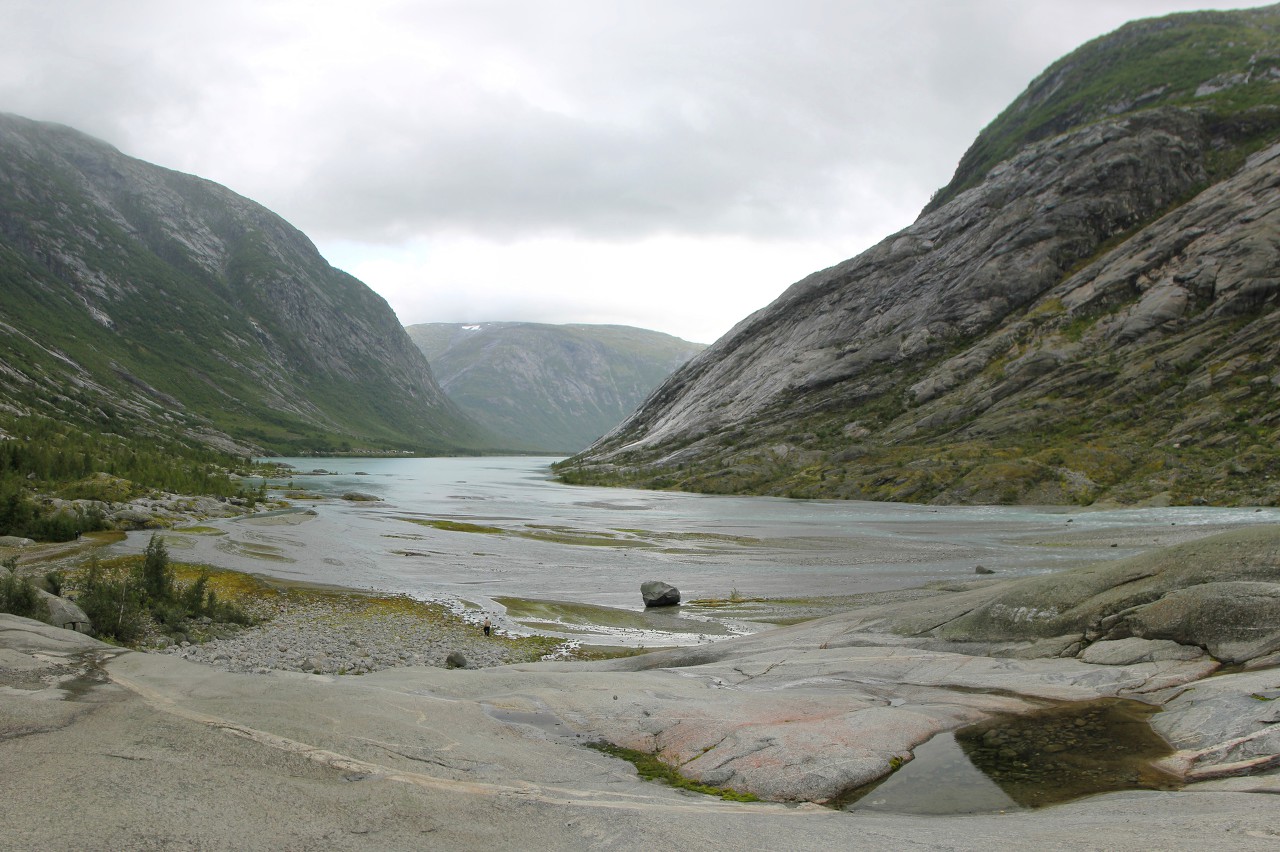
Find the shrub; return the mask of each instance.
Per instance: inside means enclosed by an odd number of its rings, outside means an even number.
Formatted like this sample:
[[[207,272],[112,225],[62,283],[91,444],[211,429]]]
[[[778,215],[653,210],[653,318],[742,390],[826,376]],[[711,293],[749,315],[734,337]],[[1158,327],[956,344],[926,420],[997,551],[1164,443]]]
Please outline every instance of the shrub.
[[[101,638],[109,638],[125,644],[136,642],[146,632],[147,618],[143,592],[138,583],[137,572],[118,568],[113,570],[105,569],[95,556],[90,559],[81,587],[81,591],[77,602],[93,623],[95,633]]]
[[[28,578],[18,576],[16,556],[3,562],[3,567],[7,569],[0,578],[0,612],[26,617],[48,622],[51,616],[48,604]]]
[[[68,541],[76,539],[81,533],[105,529],[108,525],[101,506],[91,506],[87,511],[77,507],[75,511],[62,510],[46,514],[26,493],[24,488],[17,482],[8,481],[0,484],[0,535],[13,535],[29,537],[41,541]]]
[[[79,603],[92,620],[97,636],[114,640],[124,644],[136,644],[154,626],[174,635],[187,632],[186,621],[204,616],[214,621],[250,625],[254,620],[234,603],[220,601],[208,584],[208,573],[202,571],[195,581],[179,586],[162,537],[153,534],[141,559],[122,560],[110,569],[105,568],[92,556],[81,581]]]

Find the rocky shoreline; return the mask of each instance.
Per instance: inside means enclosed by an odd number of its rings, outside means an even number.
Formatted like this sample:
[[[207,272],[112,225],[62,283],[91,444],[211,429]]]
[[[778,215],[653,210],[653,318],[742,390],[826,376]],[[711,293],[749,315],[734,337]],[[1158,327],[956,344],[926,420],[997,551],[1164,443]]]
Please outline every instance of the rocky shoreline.
[[[546,637],[519,637],[497,630],[486,637],[479,623],[482,613],[469,618],[445,611],[440,607],[404,598],[348,593],[292,590],[286,602],[275,604],[268,620],[223,637],[200,642],[182,641],[159,652],[231,672],[266,674],[274,670],[324,674],[357,675],[403,666],[426,666],[478,668],[535,661],[552,654],[566,643]],[[460,655],[465,665],[459,666],[449,662],[451,655]]]

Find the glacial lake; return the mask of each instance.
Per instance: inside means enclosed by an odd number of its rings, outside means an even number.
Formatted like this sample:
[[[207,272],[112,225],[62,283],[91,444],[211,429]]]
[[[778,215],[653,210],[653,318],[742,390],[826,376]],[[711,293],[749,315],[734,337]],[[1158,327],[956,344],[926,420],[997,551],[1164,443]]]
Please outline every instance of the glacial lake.
[[[203,523],[214,530],[164,533],[173,558],[292,580],[401,593],[503,617],[496,598],[567,602],[642,613],[639,583],[654,578],[678,586],[685,600],[738,597],[803,598],[852,595],[945,580],[972,580],[979,565],[1002,577],[1047,572],[1102,559],[1114,559],[1241,525],[1280,522],[1280,509],[1192,507],[1098,510],[1063,507],[945,507],[861,502],[718,496],[564,485],[554,480],[549,467],[556,458],[493,457],[485,458],[285,458],[296,473],[267,483],[270,494],[289,500],[288,511]],[[605,630],[575,628],[564,634],[608,644],[664,644],[682,639],[657,618]],[[131,533],[115,552],[141,552],[150,533]],[[700,616],[712,637],[726,632],[714,614]],[[730,623],[729,632],[759,629],[759,625]],[[357,493],[377,500],[345,499]]]

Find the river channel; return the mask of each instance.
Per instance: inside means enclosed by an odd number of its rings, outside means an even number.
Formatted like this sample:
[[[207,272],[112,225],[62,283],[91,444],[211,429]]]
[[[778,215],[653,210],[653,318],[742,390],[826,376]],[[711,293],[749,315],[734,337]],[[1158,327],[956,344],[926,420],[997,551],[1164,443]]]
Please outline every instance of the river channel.
[[[616,621],[609,629],[563,624],[566,634],[596,642],[666,644],[692,632],[708,637],[760,628],[716,614],[645,617],[639,583],[656,578],[677,586],[685,599],[770,598],[805,599],[842,596],[973,577],[978,566],[1004,577],[1052,571],[1097,560],[1122,558],[1151,548],[1246,524],[1280,522],[1280,509],[1192,507],[1096,510],[1061,507],[946,507],[860,502],[717,496],[564,485],[552,479],[551,458],[505,458],[403,458],[281,459],[294,473],[267,483],[271,495],[288,500],[289,510],[208,523],[197,530],[164,534],[174,558],[291,580],[409,594],[505,617],[512,600],[560,602],[625,612],[619,619],[585,617],[586,622]],[[542,629],[555,628],[564,613],[552,606],[535,620]],[[139,552],[150,534],[133,532],[117,550]],[[705,626],[678,624],[689,617]]]

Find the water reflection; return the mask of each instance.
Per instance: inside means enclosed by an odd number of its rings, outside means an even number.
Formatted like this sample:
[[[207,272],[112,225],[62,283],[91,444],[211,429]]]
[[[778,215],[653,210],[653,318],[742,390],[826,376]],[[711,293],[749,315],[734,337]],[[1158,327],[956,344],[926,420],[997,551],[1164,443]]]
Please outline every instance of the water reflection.
[[[939,735],[916,749],[914,759],[884,781],[856,790],[839,803],[844,809],[923,814],[952,814],[994,812],[1059,804],[1096,793],[1135,789],[1172,789],[1179,785],[1176,778],[1158,769],[1154,762],[1173,750],[1151,727],[1148,720],[1157,708],[1134,701],[1106,699],[1098,701],[1063,704],[1025,714],[1002,714],[950,734]]]
[[[916,749],[914,759],[882,782],[868,786],[850,795],[843,804],[844,810],[923,814],[953,814],[995,812],[1017,809],[1017,803],[998,785],[972,763],[957,743],[954,734],[945,733],[936,736]]]
[[[1136,701],[1108,699],[1095,702],[1075,703],[1037,711],[1025,716],[1000,716],[957,732],[956,740],[972,763],[1023,807],[1033,808],[1063,802],[1093,793],[1129,789],[1168,789],[1176,785],[1177,779],[1153,766],[1155,761],[1172,753],[1172,748],[1150,727],[1149,718],[1159,709]]]

